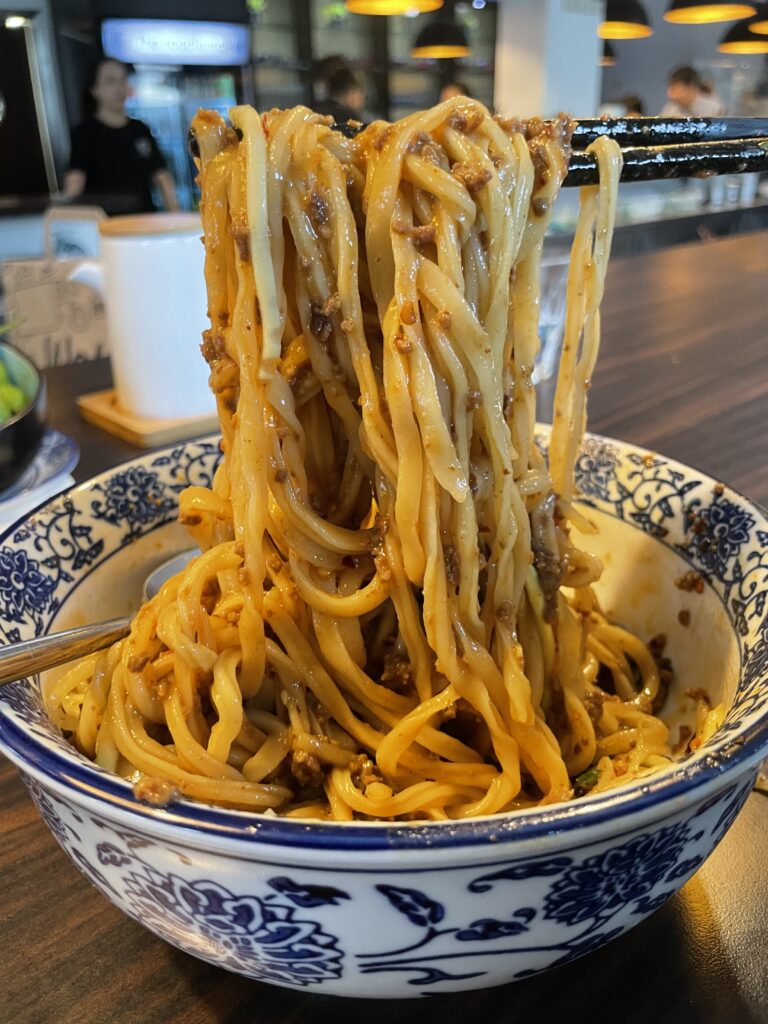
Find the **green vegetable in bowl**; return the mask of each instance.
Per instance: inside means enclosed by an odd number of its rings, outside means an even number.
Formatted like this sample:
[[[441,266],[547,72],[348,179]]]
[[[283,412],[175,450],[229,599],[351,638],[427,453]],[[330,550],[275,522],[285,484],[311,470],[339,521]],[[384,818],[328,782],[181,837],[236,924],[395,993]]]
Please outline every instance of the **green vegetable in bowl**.
[[[599,780],[599,775],[596,769],[592,768],[583,772],[575,778],[575,795],[580,796],[584,795],[592,789],[596,785]]]
[[[0,383],[0,401],[9,408],[11,414],[14,415],[20,411],[26,405],[28,400],[20,387],[6,380]]]
[[[11,379],[4,359],[0,357],[0,425],[4,424],[7,420],[21,411],[29,403],[29,397],[20,386]]]

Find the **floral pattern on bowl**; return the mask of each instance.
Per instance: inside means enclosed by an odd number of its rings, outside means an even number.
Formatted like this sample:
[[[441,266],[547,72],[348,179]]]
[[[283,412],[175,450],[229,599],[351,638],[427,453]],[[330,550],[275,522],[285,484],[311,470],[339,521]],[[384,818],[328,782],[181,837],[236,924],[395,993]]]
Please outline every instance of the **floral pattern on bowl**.
[[[687,761],[630,786],[547,809],[466,822],[329,825],[226,810],[183,801],[159,809],[136,802],[128,784],[85,760],[53,729],[42,709],[37,680],[25,680],[0,691],[0,747],[18,765],[50,830],[77,865],[108,898],[152,931],[198,957],[261,981],[337,994],[400,997],[498,984],[567,962],[598,948],[654,911],[694,873],[728,829],[748,795],[768,741],[765,687],[768,664],[768,525],[760,508],[701,474],[624,443],[588,436],[576,468],[583,502],[656,551],[705,577],[708,598],[718,606],[741,667],[733,706],[720,733]],[[0,537],[0,632],[7,642],[56,630],[89,591],[106,593],[114,567],[144,543],[162,547],[177,513],[178,493],[189,483],[209,485],[220,455],[216,440],[205,440],[142,456],[58,498]]]
[[[522,978],[597,950],[664,904],[701,864],[727,830],[751,791],[752,776],[743,785],[731,784],[686,815],[653,830],[635,832],[613,844],[584,842],[560,852],[484,863],[464,862],[459,869],[399,871],[351,871],[343,865],[318,871],[315,865],[282,870],[256,857],[225,865],[187,844],[156,840],[60,798],[29,777],[25,779],[34,801],[55,837],[89,880],[128,915],[174,945],[206,961],[260,981],[345,995],[392,997],[471,988]],[[375,920],[375,932],[364,925],[362,948],[360,925]]]

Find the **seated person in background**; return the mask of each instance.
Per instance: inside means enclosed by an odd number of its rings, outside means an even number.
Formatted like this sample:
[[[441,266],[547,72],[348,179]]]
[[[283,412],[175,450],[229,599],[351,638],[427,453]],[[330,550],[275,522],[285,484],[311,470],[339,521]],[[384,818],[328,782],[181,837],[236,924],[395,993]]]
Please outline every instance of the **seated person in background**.
[[[70,166],[64,180],[64,194],[68,197],[76,197],[85,193],[97,196],[118,196],[125,200],[119,212],[150,212],[155,210],[152,194],[153,185],[160,191],[166,211],[178,210],[173,179],[150,130],[143,122],[129,118],[125,111],[125,103],[129,94],[127,66],[118,61],[103,58],[93,66],[85,91],[85,105],[90,115],[72,131]]]
[[[364,120],[365,94],[361,80],[356,73],[349,66],[342,66],[333,71],[326,79],[328,99],[316,102],[315,108],[319,113],[332,116],[336,122],[341,123],[350,120]]]
[[[673,71],[669,78],[667,91],[668,101],[661,110],[661,115],[673,117],[714,117],[722,115],[725,111],[723,102],[702,79],[694,67],[684,66]]]
[[[645,116],[645,110],[643,101],[639,96],[633,95],[626,95],[621,101],[625,108],[625,116],[632,117],[640,117]]]
[[[318,109],[318,105],[325,102],[328,98],[328,80],[333,73],[341,68],[346,68],[350,66],[347,60],[338,53],[321,58],[314,62],[313,69],[313,80],[312,84],[316,103],[314,109]]]
[[[442,85],[439,96],[439,101],[442,102],[457,96],[462,96],[471,97],[471,92],[464,82],[457,80],[449,80]]]

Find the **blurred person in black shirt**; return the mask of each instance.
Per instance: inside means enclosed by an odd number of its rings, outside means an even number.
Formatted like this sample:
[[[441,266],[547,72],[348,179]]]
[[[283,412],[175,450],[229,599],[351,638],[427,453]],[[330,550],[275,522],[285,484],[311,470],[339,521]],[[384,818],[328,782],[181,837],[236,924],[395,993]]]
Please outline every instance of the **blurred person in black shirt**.
[[[328,80],[333,73],[341,68],[350,68],[348,61],[342,56],[338,54],[322,57],[314,63],[313,74],[313,88],[315,100],[322,103],[328,99]]]
[[[327,99],[316,101],[315,108],[319,113],[332,116],[336,122],[344,122],[350,120],[364,120],[365,94],[361,81],[357,74],[349,66],[340,66],[330,73],[325,81],[327,85]]]
[[[143,122],[127,117],[124,105],[129,94],[127,66],[113,59],[102,59],[94,67],[87,83],[85,95],[90,114],[73,130],[70,163],[64,182],[64,194],[71,198],[83,194],[120,197],[120,212],[150,212],[156,209],[152,195],[153,185],[160,191],[166,211],[178,209],[173,179],[150,130]]]

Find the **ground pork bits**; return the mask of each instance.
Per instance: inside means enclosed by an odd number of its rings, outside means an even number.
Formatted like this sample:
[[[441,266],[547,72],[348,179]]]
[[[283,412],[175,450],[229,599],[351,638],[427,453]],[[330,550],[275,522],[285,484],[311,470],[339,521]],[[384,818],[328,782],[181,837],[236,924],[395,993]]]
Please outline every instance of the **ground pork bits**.
[[[421,246],[435,241],[436,236],[436,230],[435,225],[431,224],[427,225],[410,225],[403,221],[399,220],[392,221],[392,230],[398,234],[410,237],[416,246]]]
[[[331,236],[330,221],[330,211],[328,202],[317,188],[313,187],[304,195],[303,204],[311,224],[318,236],[327,239]]]
[[[476,165],[471,165],[460,163],[456,163],[452,169],[452,175],[465,186],[470,195],[476,194],[490,181],[493,176],[493,171],[489,168]]]

